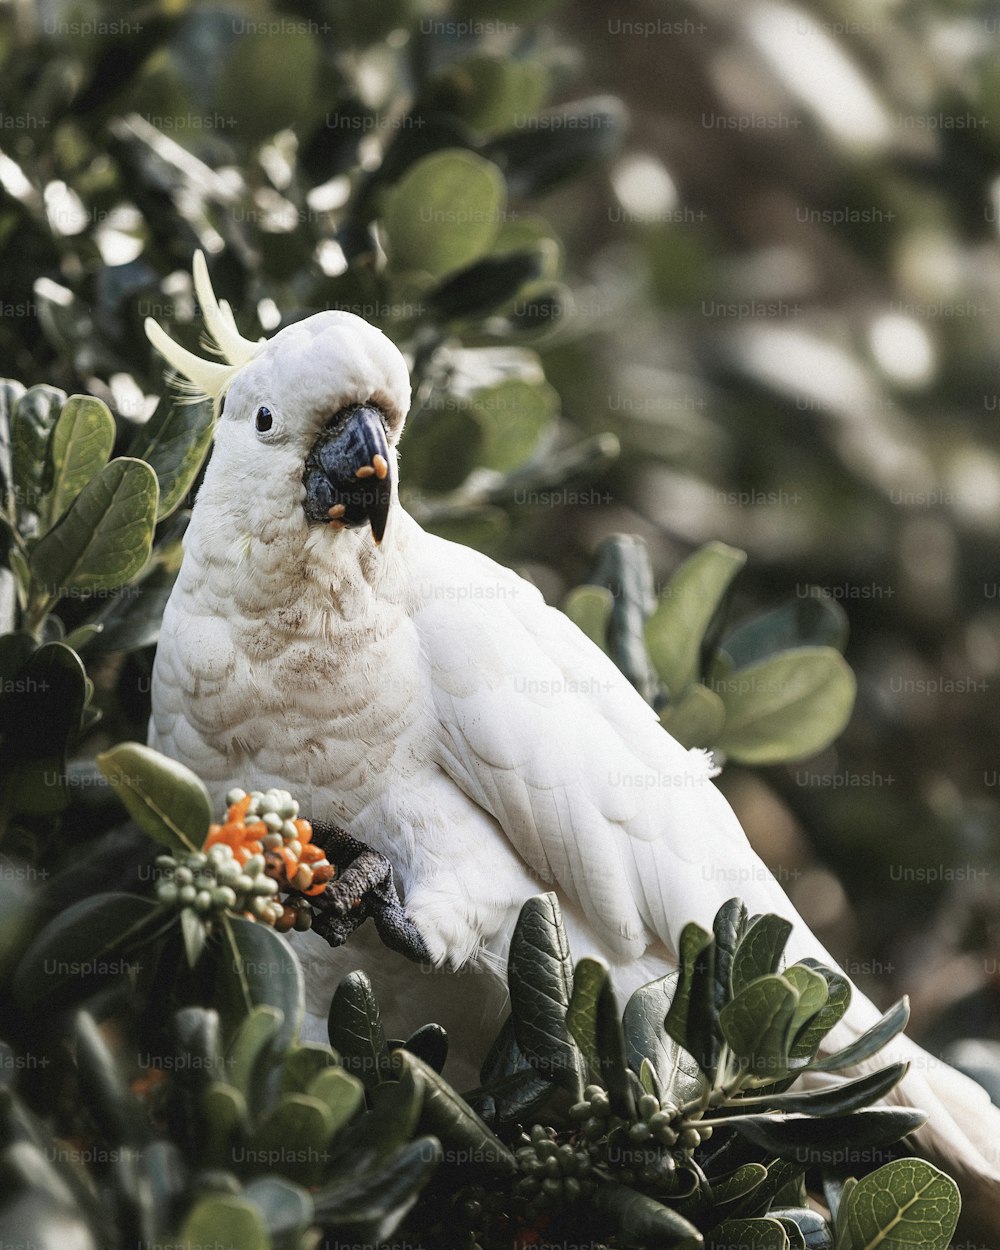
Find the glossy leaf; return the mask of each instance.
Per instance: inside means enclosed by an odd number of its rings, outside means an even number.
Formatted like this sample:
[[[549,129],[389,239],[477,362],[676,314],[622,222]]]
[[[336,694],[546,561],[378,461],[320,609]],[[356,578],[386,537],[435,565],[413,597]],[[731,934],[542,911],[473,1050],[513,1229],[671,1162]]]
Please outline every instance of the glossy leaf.
[[[600,1071],[600,1056],[597,1043],[598,1000],[610,973],[603,961],[584,956],[576,965],[573,976],[572,992],[566,1018],[567,1027],[591,1070],[596,1073]]]
[[[788,1237],[781,1223],[770,1216],[746,1219],[732,1219],[724,1221],[711,1231],[709,1243],[711,1247],[727,1247],[738,1246],[743,1250],[790,1250]]]
[[[961,1205],[958,1188],[954,1181],[928,1162],[913,1157],[894,1161],[860,1179],[846,1199],[846,1220],[853,1246],[870,1250],[947,1250],[956,1227]]]
[[[387,195],[383,207],[381,223],[391,264],[398,271],[422,271],[438,277],[467,265],[485,253],[498,233],[505,199],[504,180],[495,165],[476,155],[457,149],[449,149],[427,156],[413,165]]]
[[[597,1185],[592,1200],[593,1206],[599,1212],[614,1219],[624,1244],[639,1245],[655,1250],[698,1250],[703,1244],[703,1237],[695,1226],[667,1206],[625,1185],[613,1181]]]
[[[289,945],[270,926],[235,917],[225,917],[222,927],[227,945],[226,953],[219,961],[219,969],[228,985],[224,985],[222,993],[235,1005],[242,997],[244,1013],[251,1005],[260,1004],[276,1008],[281,1014],[282,1022],[275,1041],[276,1050],[283,1051],[299,1033],[304,1013],[305,988],[301,964]]]
[[[689,748],[710,748],[720,739],[725,722],[725,705],[717,694],[700,683],[688,686],[678,702],[669,704],[660,714],[660,723],[682,745]]]
[[[423,1132],[432,1134],[441,1141],[445,1159],[471,1167],[481,1167],[494,1171],[511,1173],[517,1168],[513,1155],[461,1098],[431,1067],[405,1050],[394,1052],[394,1063],[401,1072],[414,1071],[420,1075],[425,1089],[419,1124]]]
[[[49,452],[51,464],[52,483],[43,505],[43,527],[47,529],[62,516],[87,484],[102,470],[109,460],[115,440],[115,424],[111,412],[101,400],[86,395],[73,395],[63,406],[51,436]]]
[[[781,968],[783,952],[792,928],[790,922],[773,914],[767,914],[756,918],[749,924],[732,960],[730,980],[732,993],[735,997],[754,980],[777,972]]]
[[[120,457],[109,464],[83,488],[64,517],[32,549],[29,566],[36,581],[52,596],[61,597],[73,591],[116,590],[140,571],[150,557],[157,510],[158,488],[154,472],[141,461]]]
[[[262,1216],[258,1208],[242,1198],[225,1195],[214,1195],[200,1200],[189,1213],[180,1229],[179,1241],[193,1248],[211,1246],[218,1250],[271,1250],[271,1242]]]
[[[212,818],[212,808],[206,787],[197,776],[184,766],[154,750],[139,743],[124,742],[97,756],[98,765],[133,819],[151,837],[174,853],[199,849],[204,841]]]
[[[797,760],[813,755],[834,740],[846,725],[853,708],[857,685],[852,671],[840,653],[826,646],[791,650],[716,680],[713,685],[726,707],[726,724],[717,745],[731,758],[745,764],[764,764]]]
[[[664,1021],[674,995],[678,975],[673,973],[637,989],[629,999],[623,1018],[628,1060],[634,1071],[646,1059],[651,1060],[664,1093],[677,1105],[701,1099],[706,1087],[706,1079],[695,1059],[665,1031]]]
[[[172,395],[164,395],[149,421],[138,430],[129,447],[129,455],[147,462],[156,474],[159,486],[157,520],[162,520],[172,514],[188,494],[211,446],[214,429],[213,407],[210,400],[191,402]]]
[[[122,893],[106,893],[89,896],[60,913],[42,929],[21,960],[12,982],[13,994],[22,1010],[37,1012],[56,1001],[63,1009],[92,990],[128,972],[129,955],[172,922],[155,901],[147,897]]]
[[[573,984],[572,960],[557,900],[552,893],[529,898],[522,907],[511,941],[508,960],[508,978],[515,1035],[519,1046],[534,1068],[579,1098],[583,1087],[581,1055],[568,1027],[567,1016]]]
[[[40,513],[49,487],[50,463],[48,452],[50,439],[66,397],[65,391],[42,384],[31,387],[17,400],[11,423],[11,455],[14,499],[19,517]]]
[[[847,616],[838,603],[828,595],[817,589],[771,612],[755,617],[723,638],[720,648],[726,655],[734,669],[741,670],[780,652],[804,646],[828,646],[843,652],[848,632]]]
[[[847,1115],[822,1118],[796,1114],[782,1115],[750,1115],[733,1117],[731,1123],[735,1130],[759,1147],[803,1167],[835,1164],[852,1166],[852,1161],[870,1162],[870,1148],[895,1142],[922,1125],[928,1119],[925,1112],[909,1108],[867,1108]]]
[[[340,1054],[345,1069],[362,1080],[369,1090],[387,1080],[390,1060],[380,1013],[369,979],[363,972],[354,971],[339,984],[331,1004],[328,1023],[330,1042]]]
[[[909,1017],[909,1000],[904,997],[858,1038],[853,1043],[813,1064],[813,1069],[819,1071],[833,1071],[853,1066],[871,1057],[904,1029]]]
[[[678,698],[699,677],[701,651],[703,639],[733,580],[746,561],[746,554],[721,543],[711,543],[697,551],[681,565],[662,594],[656,609],[646,623],[646,645],[658,674],[672,696]]]
[[[780,976],[764,976],[754,981],[743,989],[721,1011],[719,1021],[722,1032],[733,1053],[756,1075],[778,1078],[787,1070],[789,1034],[799,999],[797,991]]]
[[[603,650],[607,650],[607,631],[613,604],[613,596],[605,586],[583,585],[573,589],[567,596],[563,604],[563,611],[587,636]]]

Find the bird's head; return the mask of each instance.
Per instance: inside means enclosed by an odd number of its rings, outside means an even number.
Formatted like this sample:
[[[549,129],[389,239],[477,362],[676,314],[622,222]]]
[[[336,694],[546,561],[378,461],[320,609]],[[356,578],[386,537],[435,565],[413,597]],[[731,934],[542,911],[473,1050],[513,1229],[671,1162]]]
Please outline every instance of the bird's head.
[[[410,403],[408,366],[397,348],[380,330],[344,310],[320,312],[289,326],[270,339],[253,342],[241,336],[228,303],[215,299],[203,253],[197,252],[193,264],[195,287],[211,349],[222,357],[221,362],[203,358],[176,344],[154,320],[146,319],[147,336],[166,361],[188,380],[192,391],[212,397],[219,415],[211,471],[213,480],[255,494],[258,513],[283,518],[290,524],[340,531],[369,527],[376,543],[381,542],[396,493],[396,447]]]

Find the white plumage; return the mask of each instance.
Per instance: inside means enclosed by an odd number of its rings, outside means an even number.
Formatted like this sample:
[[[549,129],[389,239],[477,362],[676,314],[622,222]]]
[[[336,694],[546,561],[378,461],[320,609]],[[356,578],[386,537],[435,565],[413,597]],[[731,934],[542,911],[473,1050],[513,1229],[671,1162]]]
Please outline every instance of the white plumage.
[[[738,892],[752,911],[774,911],[794,922],[790,958],[811,955],[833,964],[752,850],[732,810],[712,783],[710,757],[680,747],[608,658],[526,581],[474,551],[426,534],[398,503],[395,449],[409,404],[409,378],[400,352],[380,332],[350,313],[322,312],[257,345],[239,337],[227,306],[217,305],[200,255],[194,269],[205,320],[229,363],[211,366],[177,347],[151,322],[150,336],[166,358],[198,386],[224,401],[212,455],[186,537],[183,564],[164,617],[153,677],[150,743],[202,775],[218,803],[231,785],[287,787],[311,817],[338,823],[391,859],[405,904],[441,971],[421,977],[416,966],[382,947],[367,928],[336,952],[308,934],[301,947],[316,1016],[324,1018],[332,990],[346,972],[361,965],[370,974],[396,1035],[433,1019],[447,1027],[459,1059],[451,1077],[469,1083],[503,1010],[503,973],[510,934],[524,898],[549,888],[559,894],[574,954],[605,957],[622,996],[671,967],[680,929],[691,919],[708,928],[719,905]],[[904,1057],[913,1067],[892,1097],[931,1113],[917,1143],[962,1182],[970,1226],[1000,1235],[1000,1115],[980,1088],[902,1038],[876,1065]],[[333,417],[358,405],[372,405],[384,415],[391,496],[384,540],[377,546],[369,528],[307,522],[303,465]],[[838,1045],[870,1026],[878,1012],[857,990],[849,1014],[831,1039]],[[258,432],[255,414],[264,406],[271,428]]]

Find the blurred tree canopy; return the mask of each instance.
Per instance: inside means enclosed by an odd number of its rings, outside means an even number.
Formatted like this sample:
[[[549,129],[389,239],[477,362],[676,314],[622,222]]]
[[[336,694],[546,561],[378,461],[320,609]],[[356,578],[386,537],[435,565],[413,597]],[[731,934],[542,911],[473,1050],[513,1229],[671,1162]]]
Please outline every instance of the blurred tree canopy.
[[[410,0],[206,4],[16,1],[0,7],[0,374],[100,396],[115,414],[117,446],[130,445],[165,385],[141,326],[152,315],[194,347],[198,320],[189,278],[192,250],[202,247],[244,333],[258,335],[323,307],[347,307],[383,327],[413,359],[416,402],[402,451],[406,503],[425,524],[519,567],[556,603],[591,574],[600,541],[624,530],[646,540],[658,590],[691,549],[718,538],[749,553],[736,590],[737,615],[824,591],[847,611],[860,698],[843,739],[810,763],[726,773],[722,781],[763,854],[784,871],[791,896],[866,989],[913,993],[918,1024],[937,1019],[937,1037],[997,1032],[996,947],[1000,621],[996,535],[1000,506],[996,371],[1000,353],[997,13],[980,3],[628,3],[609,12],[600,4]],[[80,751],[145,732],[150,633],[125,661],[109,629],[86,656],[105,718]],[[87,606],[71,601],[63,613],[71,629]],[[152,609],[170,585],[166,559]]]

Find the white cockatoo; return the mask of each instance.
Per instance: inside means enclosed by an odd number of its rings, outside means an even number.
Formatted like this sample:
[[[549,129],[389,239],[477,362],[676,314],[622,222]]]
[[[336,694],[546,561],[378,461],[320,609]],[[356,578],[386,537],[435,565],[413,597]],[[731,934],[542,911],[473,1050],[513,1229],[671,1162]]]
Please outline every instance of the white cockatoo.
[[[241,337],[228,304],[217,302],[200,252],[193,272],[204,323],[222,359],[208,361],[178,346],[150,319],[146,332],[164,358],[220,410],[213,451],[187,532],[180,572],[165,611],[153,673],[150,744],[199,773],[219,804],[231,786],[287,787],[312,819],[336,823],[389,859],[408,916],[422,937],[432,969],[385,948],[367,925],[337,951],[307,933],[300,945],[315,1017],[324,1021],[335,984],[357,966],[370,975],[392,1033],[400,1036],[431,1019],[445,1026],[452,1040],[451,1076],[461,1086],[501,1022],[508,941],[523,901],[547,889],[558,895],[574,955],[606,959],[621,996],[674,967],[680,930],[691,919],[710,929],[719,905],[738,892],[752,912],[776,912],[794,924],[788,955],[835,965],[752,849],[735,815],[714,784],[710,755],[682,748],[610,660],[528,582],[475,551],[428,534],[400,506],[396,451],[411,397],[404,357],[383,333],[347,311],[319,312],[257,343]],[[980,1087],[900,1037],[870,1063],[910,1060],[910,1071],[889,1098],[930,1113],[916,1145],[960,1181],[970,1224],[1000,1240],[1000,1114]],[[829,1040],[841,1046],[879,1018],[875,1007],[855,989],[850,1011]]]

